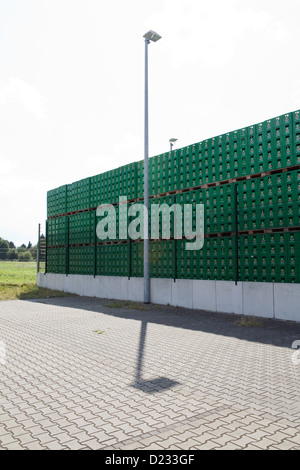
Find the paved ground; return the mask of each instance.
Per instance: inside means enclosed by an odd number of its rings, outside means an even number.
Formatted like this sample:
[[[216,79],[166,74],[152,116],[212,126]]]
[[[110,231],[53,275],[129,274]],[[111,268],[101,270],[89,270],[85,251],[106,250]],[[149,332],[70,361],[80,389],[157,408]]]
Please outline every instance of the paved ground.
[[[67,297],[40,301],[0,301],[0,449],[185,449],[300,449],[300,364],[291,362],[296,350],[290,349],[293,341],[300,340],[300,324],[266,320],[259,326],[237,326],[238,317],[167,307],[151,306],[144,311],[133,308],[119,308],[112,302],[89,298]]]

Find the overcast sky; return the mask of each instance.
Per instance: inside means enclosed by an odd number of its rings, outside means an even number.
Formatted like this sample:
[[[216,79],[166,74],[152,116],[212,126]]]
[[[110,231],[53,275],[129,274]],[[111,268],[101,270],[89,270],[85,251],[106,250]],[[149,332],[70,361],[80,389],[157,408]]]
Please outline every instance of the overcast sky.
[[[169,137],[178,138],[176,146],[181,147],[300,108],[300,79],[299,42],[300,0],[294,0],[209,0],[0,0],[0,236],[18,244],[37,241],[38,222],[44,227],[46,216],[46,190],[143,159],[144,93],[144,33],[152,28],[163,37],[160,41],[149,46],[149,95],[150,157],[169,150]]]

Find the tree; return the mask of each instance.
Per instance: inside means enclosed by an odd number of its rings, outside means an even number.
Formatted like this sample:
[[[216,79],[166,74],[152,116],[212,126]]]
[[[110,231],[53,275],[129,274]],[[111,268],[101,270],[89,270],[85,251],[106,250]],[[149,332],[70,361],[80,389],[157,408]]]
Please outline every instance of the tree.
[[[30,252],[28,251],[26,251],[19,254],[19,261],[22,261],[27,262],[32,260],[32,257]]]
[[[29,240],[27,247],[27,250],[30,250],[31,246],[32,248],[32,244]]]
[[[0,259],[4,260],[7,259],[8,254],[9,250],[9,243],[1,238],[0,239]]]
[[[12,260],[17,260],[19,257],[18,250],[17,252],[16,248],[12,248],[11,250],[10,248],[7,259]]]
[[[32,245],[28,251],[30,251],[31,254],[33,259],[36,259],[37,257],[37,245],[32,246],[34,245]]]

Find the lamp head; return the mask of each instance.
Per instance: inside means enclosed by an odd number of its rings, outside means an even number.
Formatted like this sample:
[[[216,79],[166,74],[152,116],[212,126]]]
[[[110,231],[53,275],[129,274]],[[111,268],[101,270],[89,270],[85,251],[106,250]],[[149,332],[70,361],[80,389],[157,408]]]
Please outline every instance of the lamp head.
[[[161,36],[159,34],[152,30],[149,30],[143,37],[148,40],[154,42],[159,41],[157,40],[161,39]]]

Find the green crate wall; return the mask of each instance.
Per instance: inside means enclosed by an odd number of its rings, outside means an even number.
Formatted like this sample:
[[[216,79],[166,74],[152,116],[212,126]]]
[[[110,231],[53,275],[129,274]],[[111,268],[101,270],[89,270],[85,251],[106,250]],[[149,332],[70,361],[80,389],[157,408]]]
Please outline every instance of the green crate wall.
[[[158,194],[161,192],[159,183],[160,183],[160,167],[162,167],[162,155],[158,155],[153,157],[149,158],[148,164],[149,168],[149,194],[150,196]],[[144,172],[140,176],[144,178]],[[141,194],[141,197],[143,197],[143,194]],[[164,170],[162,169],[161,169],[162,172]]]
[[[174,276],[175,259],[174,240],[150,240],[149,247],[149,262],[150,276],[157,278],[173,278]],[[144,245],[143,241],[135,241],[131,243],[131,277],[143,277],[144,271]]]
[[[96,224],[102,227],[105,233],[102,233],[103,239],[99,239],[99,231],[97,236],[98,242],[111,241],[119,241],[119,234],[118,230],[119,226],[119,214],[120,210],[118,205],[107,204],[107,208],[103,207],[103,212],[100,216],[96,216]],[[115,235],[113,235],[113,231],[115,226]]]
[[[149,260],[150,276],[156,278],[170,278],[174,277],[175,256],[174,247],[174,240],[158,240],[156,241],[150,241],[149,252]]]
[[[136,162],[137,172],[137,198],[139,198],[143,197],[144,191],[144,162],[143,160]]]
[[[297,111],[293,113],[293,142],[294,158],[294,162],[293,162],[295,165],[300,164],[300,111]]]
[[[81,212],[69,216],[69,245],[83,244],[87,244],[94,243],[95,239],[95,211],[88,211],[86,212]]]
[[[47,218],[51,217],[66,213],[67,211],[67,190],[68,186],[67,185],[63,185],[63,186],[54,189],[47,192]]]
[[[288,276],[287,280],[291,283],[300,283],[300,232],[291,232],[285,234],[287,249]]]
[[[137,186],[137,170],[135,162],[127,165],[125,165],[119,168],[91,177],[91,207],[97,207],[102,204],[106,204],[117,203],[120,196],[126,196],[128,200],[136,198]]]
[[[155,238],[157,227],[159,225],[159,239],[174,238],[176,225],[179,227],[179,232],[181,233],[180,226],[185,234],[193,232],[193,234],[200,224],[196,224],[196,215],[200,215],[197,209],[197,204],[204,204],[204,195],[202,198],[203,191],[199,190],[194,190],[177,194],[162,196],[150,200],[150,212],[151,216],[150,225],[151,238]],[[156,221],[156,231],[152,230],[152,224],[154,230],[154,223],[152,219],[156,213],[159,215],[159,219],[158,224]],[[160,208],[155,211],[155,213],[153,208],[154,204]],[[188,204],[189,208],[183,207]],[[189,231],[186,230],[188,226]]]
[[[228,179],[286,167],[300,163],[300,129],[299,110],[250,126],[199,142],[189,146],[149,158],[149,176],[150,194],[154,195],[178,189],[183,189]],[[130,199],[143,196],[143,160],[110,171],[63,186],[54,190],[48,191],[47,197],[48,205],[48,217],[70,212],[96,207],[101,203],[116,203],[120,195],[125,195]]]
[[[206,139],[205,141],[190,145],[178,150],[178,165],[179,169],[178,184],[178,189],[183,189],[191,187],[199,186],[206,183],[219,181],[221,179],[225,179],[222,170],[220,174],[221,163],[219,159],[220,157],[218,151],[218,138],[213,138],[211,139]]]
[[[260,178],[243,181],[238,183],[238,198],[239,230],[246,230],[274,228],[292,227],[300,225],[299,215],[300,199],[300,170],[296,170],[289,172],[285,172],[267,176]]]
[[[84,179],[79,181],[78,184],[78,191],[77,195],[78,201],[78,210],[83,210],[92,208],[91,207],[91,178],[86,178]]]
[[[199,261],[200,266],[204,266],[205,279],[224,280],[235,280],[236,270],[235,268],[236,264],[236,253],[234,239],[233,237],[214,237],[205,239],[204,246],[202,250],[199,253],[200,260]]]
[[[199,202],[204,203],[204,209],[206,228],[205,232],[209,234],[213,233],[228,232],[234,231],[236,222],[235,211],[235,207],[234,184],[228,184],[209,188],[202,190]]]
[[[196,203],[202,203],[205,207],[205,232],[209,235],[235,231],[236,225],[234,195],[235,183],[228,183],[206,188],[196,187],[246,175],[252,175],[271,170],[279,171],[300,163],[300,125],[299,110],[206,140],[201,142],[155,156],[149,159],[149,175],[150,195],[156,197],[151,200],[151,205],[164,202],[170,206],[175,202],[182,204],[192,203],[194,214]],[[95,219],[93,211],[84,213],[70,215],[70,233],[67,241],[64,217],[57,217],[63,214],[89,210],[103,203],[116,204],[120,195],[132,200],[143,197],[144,162],[140,161],[48,191],[47,198],[48,236],[47,245],[54,246],[93,243],[95,235]],[[238,229],[243,231],[292,227],[299,227],[299,170],[294,170],[238,182]],[[180,275],[199,276],[198,267],[204,272],[204,259],[205,249],[200,255],[195,256],[199,263],[189,254],[183,264],[192,264],[193,270]],[[132,243],[132,270],[140,275],[142,270],[140,251],[142,243]],[[206,271],[207,278],[228,275],[224,270],[220,272],[214,259],[213,264],[209,253]],[[157,196],[162,193],[177,190],[188,190],[174,195]],[[160,237],[164,228],[160,221]],[[171,236],[175,235],[172,222]],[[135,260],[134,255],[138,255],[138,261]],[[86,222],[91,218],[91,223]]]
[[[236,252],[234,238],[229,236],[227,237],[215,237],[205,238],[203,248],[200,250],[186,250],[186,240],[177,240],[177,277],[183,279],[197,279],[220,280],[235,280],[236,274]]]
[[[285,185],[287,214],[287,226],[289,227],[300,226],[300,170],[296,170],[294,171],[285,173]]]
[[[95,250],[94,246],[74,246],[69,248],[69,274],[81,274],[92,275],[95,273],[94,258],[95,260],[94,254]]]
[[[249,180],[238,183],[238,202],[239,230],[247,230],[284,227],[286,224],[286,209],[285,174],[281,173],[277,175],[271,175],[261,178]]]
[[[67,208],[69,213],[78,211],[83,210],[90,209],[91,205],[91,178],[89,177],[73,183],[68,186],[68,199]]]
[[[97,275],[110,276],[129,276],[129,245],[128,241],[123,243],[109,244],[98,244],[97,249]]]
[[[104,180],[103,174],[99,174],[91,177],[91,207],[94,208],[98,207],[102,202],[103,198],[102,197],[103,192]]]
[[[135,241],[131,243],[131,273],[132,277],[143,277],[144,271],[144,243],[141,241]]]
[[[149,158],[149,195],[157,195],[165,192],[177,190],[179,186],[179,183],[178,150],[175,150],[165,153]],[[139,198],[143,197],[144,187],[144,160],[136,162],[136,197]]]
[[[162,239],[163,238],[169,238],[174,236],[174,217],[176,213],[176,206],[172,207],[176,201],[176,196],[165,196],[161,197],[150,199],[149,210],[149,225],[150,237],[155,239],[156,238]],[[168,227],[169,216],[170,213],[170,231]]]
[[[198,277],[197,275],[199,263],[199,251],[195,250],[186,250],[186,240],[176,240],[176,260],[177,260],[175,277],[179,279],[197,279]]]
[[[57,247],[59,248],[48,248],[47,251],[47,272],[52,273],[61,274],[65,274],[67,271],[67,248],[61,247]]]
[[[204,189],[194,190],[177,194],[176,200],[179,205],[184,206],[184,204],[188,204],[192,205],[193,215],[192,219],[193,223],[192,230],[196,231],[196,206],[203,203],[204,211],[205,233],[208,234],[234,231],[235,227],[235,209],[234,186],[233,184],[227,184]],[[182,223],[184,228],[184,219],[182,216]]]
[[[254,151],[255,173],[271,170],[279,169],[297,164],[296,151],[294,139],[295,129],[295,121],[296,113],[290,113],[265,121],[254,126],[255,139],[254,140],[254,146],[252,146],[252,152]]]
[[[300,163],[300,130],[299,112],[289,113],[272,119],[199,142],[171,152],[149,158],[149,194],[158,194],[176,189],[184,189],[243,176],[256,174],[267,171],[280,169]],[[137,186],[138,198],[143,196],[143,160],[137,164],[138,181]]]
[[[151,197],[149,201],[149,228],[150,238],[157,239],[157,238],[162,239],[169,238],[174,236],[174,214],[176,214],[176,206],[172,207],[176,201],[176,196],[164,196],[162,197]],[[128,225],[139,217],[139,213],[135,214],[137,215],[130,217],[128,214]],[[168,226],[168,211],[170,214],[170,231],[169,233]],[[179,211],[177,218],[181,217]],[[140,204],[143,204],[143,201],[139,201]],[[141,221],[143,221],[143,216],[141,216]],[[156,205],[157,209],[154,209]]]
[[[69,213],[76,212],[78,209],[78,201],[77,192],[78,182],[72,182],[74,183],[68,185],[67,195],[67,212]]]
[[[159,171],[159,176],[158,193],[162,193],[178,189],[178,180],[179,176],[178,171],[178,153],[175,149],[171,151],[163,154],[161,163],[162,167],[161,171]]]
[[[68,216],[62,216],[60,217],[52,218],[47,221],[47,247],[52,246],[67,245],[68,241]]]
[[[130,164],[123,166],[118,169],[118,177],[119,175],[118,184],[119,191],[118,194],[118,198],[121,196],[126,196],[127,200],[131,200],[136,198],[137,186],[136,177],[137,179],[137,172],[135,163],[130,163]]]
[[[284,233],[260,234],[243,236],[239,238],[239,267],[240,271],[239,275],[241,281],[275,282],[300,283],[299,271],[300,259],[300,232],[286,232]]]
[[[160,155],[156,157],[151,158],[149,161],[151,167],[150,178],[151,194],[156,194],[164,193],[170,191],[176,190],[178,186],[179,171],[178,170],[178,152],[175,150]]]

